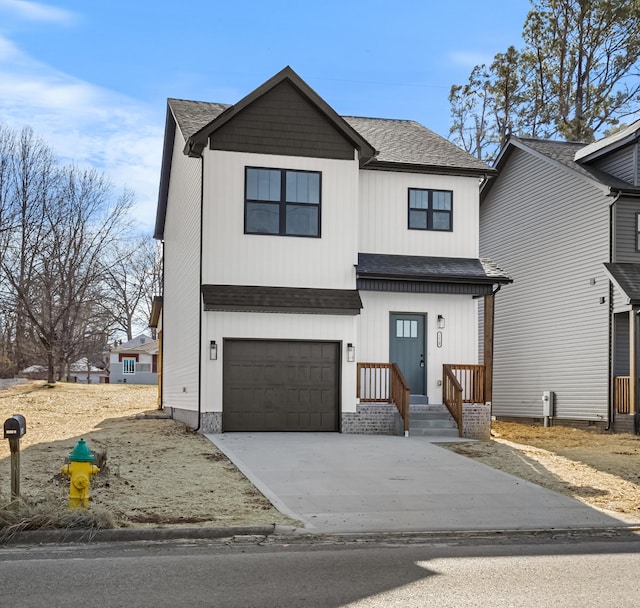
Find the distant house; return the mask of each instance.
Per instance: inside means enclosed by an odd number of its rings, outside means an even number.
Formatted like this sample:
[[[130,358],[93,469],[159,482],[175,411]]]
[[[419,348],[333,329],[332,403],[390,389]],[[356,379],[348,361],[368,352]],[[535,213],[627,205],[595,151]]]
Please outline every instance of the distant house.
[[[71,364],[69,376],[71,382],[95,384],[108,382],[108,374],[105,370],[90,363],[85,357]]]
[[[592,145],[511,137],[500,152],[496,165],[498,176],[490,180],[481,191],[480,224],[480,253],[494,259],[515,281],[495,302],[493,414],[505,418],[543,418],[543,394],[549,391],[555,420],[632,431],[640,394],[639,385],[638,314],[640,310],[640,121]]]
[[[109,355],[110,363],[110,383],[145,384],[158,384],[158,341],[145,334],[141,334],[130,341],[119,345],[111,350]]]
[[[392,433],[396,407],[387,404],[392,399],[417,406],[441,405],[457,384],[447,364],[458,364],[480,381],[487,370],[478,365],[477,299],[492,299],[496,286],[511,280],[478,254],[479,183],[492,169],[415,121],[340,116],[290,68],[286,68],[233,105],[172,99],[168,102],[161,181],[155,236],[164,242],[164,290],[162,304],[162,405],[180,419],[206,432],[247,431],[317,431],[359,433]],[[484,405],[484,393],[478,391],[468,398]]]

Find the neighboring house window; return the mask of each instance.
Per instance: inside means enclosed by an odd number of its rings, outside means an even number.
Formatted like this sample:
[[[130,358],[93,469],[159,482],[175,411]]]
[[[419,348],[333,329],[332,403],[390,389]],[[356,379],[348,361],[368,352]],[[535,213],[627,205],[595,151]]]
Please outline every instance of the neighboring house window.
[[[640,253],[640,213],[636,213],[636,251]]]
[[[122,362],[123,366],[123,374],[135,374],[135,370],[136,360],[133,358],[123,358]]]
[[[262,234],[316,237],[320,237],[321,172],[246,167],[245,187],[245,234]]]
[[[408,225],[409,229],[441,231],[452,231],[452,192],[448,191],[419,189],[409,188],[409,212]]]

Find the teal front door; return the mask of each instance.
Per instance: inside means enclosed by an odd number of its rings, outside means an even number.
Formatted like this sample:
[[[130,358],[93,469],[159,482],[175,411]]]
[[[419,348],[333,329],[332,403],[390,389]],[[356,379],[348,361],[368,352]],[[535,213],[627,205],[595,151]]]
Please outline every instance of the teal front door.
[[[405,378],[409,384],[412,395],[425,395],[426,380],[425,339],[425,315],[415,314],[391,313],[390,318],[390,362],[397,363]]]

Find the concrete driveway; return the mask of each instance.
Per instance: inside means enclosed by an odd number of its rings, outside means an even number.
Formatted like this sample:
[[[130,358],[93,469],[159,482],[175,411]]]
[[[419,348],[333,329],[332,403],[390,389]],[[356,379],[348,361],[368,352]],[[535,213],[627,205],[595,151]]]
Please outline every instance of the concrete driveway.
[[[540,487],[444,449],[422,437],[411,438],[330,433],[227,433],[207,436],[281,512],[304,522],[304,531],[315,533],[334,533],[414,531],[520,530],[626,526],[625,522],[588,507],[573,499]]]

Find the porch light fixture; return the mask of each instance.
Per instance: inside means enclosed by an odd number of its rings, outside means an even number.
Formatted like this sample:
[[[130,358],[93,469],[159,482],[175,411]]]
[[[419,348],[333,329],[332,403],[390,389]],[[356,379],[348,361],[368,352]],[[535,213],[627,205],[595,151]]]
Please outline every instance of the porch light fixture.
[[[355,348],[353,344],[348,342],[347,347],[347,361],[350,362],[354,362],[355,360]]]
[[[215,340],[211,340],[213,341],[210,341],[210,360],[217,360],[217,345]]]
[[[437,325],[438,329],[444,329],[445,327],[445,318],[441,315],[439,314],[437,317]]]

